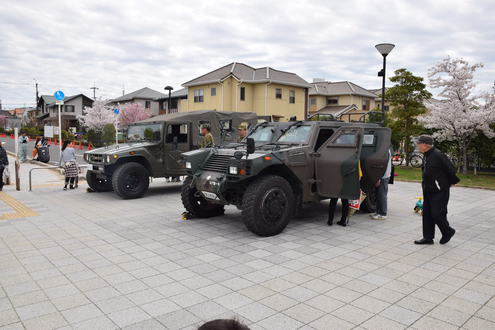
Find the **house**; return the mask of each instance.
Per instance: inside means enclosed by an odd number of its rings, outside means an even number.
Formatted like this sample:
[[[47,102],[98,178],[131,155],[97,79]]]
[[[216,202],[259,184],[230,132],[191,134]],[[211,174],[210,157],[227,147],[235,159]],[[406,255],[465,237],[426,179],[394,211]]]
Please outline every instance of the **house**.
[[[162,97],[169,96],[154,90],[147,87],[138,90],[124,95],[120,97],[110,100],[108,104],[112,106],[117,106],[121,104],[130,103],[135,103],[140,104],[143,108],[151,110],[152,116],[155,116],[159,114],[159,102],[155,100]]]
[[[187,98],[180,101],[181,111],[192,111],[208,109],[245,112],[255,112],[261,117],[270,118],[276,121],[286,121],[293,117],[300,119],[307,119],[308,105],[308,90],[310,86],[306,81],[294,73],[277,70],[269,67],[255,68],[242,63],[233,62],[189,81],[181,85],[187,88],[188,93]]]
[[[83,94],[79,94],[65,97],[63,106],[61,104],[61,109],[62,129],[67,131],[69,127],[79,127],[79,125],[77,117],[83,114],[84,107],[92,107],[94,100]],[[58,126],[58,107],[53,96],[43,95],[39,99],[37,109],[42,112],[37,116],[38,122],[41,126],[45,125]]]
[[[382,93],[382,89],[380,88],[378,89],[370,89],[369,91],[374,94],[376,95],[375,100],[375,107],[373,108],[380,110],[381,108]],[[389,101],[385,100],[384,107],[384,111],[388,111],[391,109]],[[385,93],[387,92],[389,88],[387,86],[385,89]]]
[[[181,111],[180,106],[182,100],[187,100],[188,92],[188,88],[183,88],[178,90],[171,93],[170,109],[169,110],[169,105],[168,101],[169,95],[165,93],[165,96],[155,99],[158,103],[159,110],[159,114],[165,114],[179,112]]]
[[[334,82],[330,82],[319,79],[314,79],[309,90],[309,112],[312,116],[317,113],[322,114],[331,114],[338,117],[341,116],[344,121],[357,120],[361,117],[362,112],[366,112],[374,108],[376,95],[364,88],[358,85],[348,81]],[[351,113],[361,113],[353,116],[348,115]]]

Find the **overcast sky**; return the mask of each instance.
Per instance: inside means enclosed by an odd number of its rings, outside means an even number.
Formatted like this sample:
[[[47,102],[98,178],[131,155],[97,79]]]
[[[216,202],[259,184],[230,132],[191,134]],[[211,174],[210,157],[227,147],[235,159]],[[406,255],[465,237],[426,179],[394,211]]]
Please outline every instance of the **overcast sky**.
[[[98,97],[113,98],[121,95],[123,87],[126,93],[146,86],[161,91],[166,84],[178,89],[182,83],[234,61],[257,67],[270,66],[276,69],[294,72],[310,82],[316,77],[332,81],[348,80],[367,88],[379,88],[382,80],[376,75],[381,67],[381,56],[373,46],[381,42],[395,43],[396,47],[387,59],[387,77],[397,68],[407,68],[415,74],[425,76],[428,69],[447,55],[464,58],[471,62],[482,62],[486,65],[476,76],[480,89],[489,89],[495,79],[495,0],[468,1],[464,0],[406,1],[335,0],[305,1],[252,0],[248,1],[224,0],[197,1],[105,0],[56,1],[48,0],[2,0],[0,12],[0,97],[4,107],[32,105],[35,99],[34,78],[39,82],[40,94],[50,94],[59,89],[69,95],[80,93],[92,96],[91,86],[96,83]]]

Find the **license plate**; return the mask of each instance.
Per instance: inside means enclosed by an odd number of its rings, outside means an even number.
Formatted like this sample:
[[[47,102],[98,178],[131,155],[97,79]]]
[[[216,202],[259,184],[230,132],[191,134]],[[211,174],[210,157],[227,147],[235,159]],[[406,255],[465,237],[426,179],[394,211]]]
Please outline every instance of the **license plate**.
[[[99,167],[95,165],[90,165],[89,168],[90,170],[97,171],[99,170]]]
[[[218,200],[219,198],[215,193],[204,191],[202,191],[202,193],[206,198],[214,200]]]

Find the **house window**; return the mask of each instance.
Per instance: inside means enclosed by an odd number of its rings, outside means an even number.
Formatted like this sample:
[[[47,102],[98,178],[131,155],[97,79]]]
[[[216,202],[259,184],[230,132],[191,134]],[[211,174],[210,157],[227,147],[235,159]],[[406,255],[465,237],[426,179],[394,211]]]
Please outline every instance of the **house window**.
[[[216,88],[211,88],[211,96],[216,96]]]
[[[363,100],[362,106],[362,110],[365,111],[369,110],[370,106],[370,101],[368,100]]]
[[[65,112],[75,112],[75,106],[73,105],[65,105]]]
[[[327,98],[327,105],[337,105],[338,103],[338,98]]]
[[[145,101],[145,108],[147,109],[151,108],[151,101]]]
[[[384,106],[384,111],[389,111],[389,106],[387,105]]]
[[[295,103],[295,92],[294,90],[290,90],[289,93],[289,103]]]
[[[276,88],[276,99],[282,99],[282,89],[280,88]]]
[[[204,90],[202,89],[198,89],[194,90],[194,102],[196,103],[205,101],[204,100]]]
[[[245,100],[245,87],[240,87],[240,100],[243,101]]]
[[[316,105],[316,98],[311,98],[310,101],[311,106],[312,105]]]

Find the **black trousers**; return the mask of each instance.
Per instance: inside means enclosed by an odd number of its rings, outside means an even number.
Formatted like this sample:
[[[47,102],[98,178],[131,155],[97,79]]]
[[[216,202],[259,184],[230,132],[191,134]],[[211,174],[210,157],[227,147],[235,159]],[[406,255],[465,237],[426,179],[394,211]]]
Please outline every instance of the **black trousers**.
[[[338,198],[332,198],[330,199],[329,208],[328,219],[328,223],[331,224],[333,223],[334,215]],[[345,223],[348,215],[349,205],[349,201],[346,199],[341,199],[342,205],[342,210],[341,221]]]
[[[3,178],[4,167],[3,167],[1,168],[0,169],[0,190],[2,190],[4,185]]]
[[[435,233],[435,225],[437,225],[443,236],[451,233],[452,229],[447,219],[447,209],[450,191],[448,190],[437,193],[431,193],[423,192],[424,199],[423,204],[423,237],[426,239],[434,239]]]

